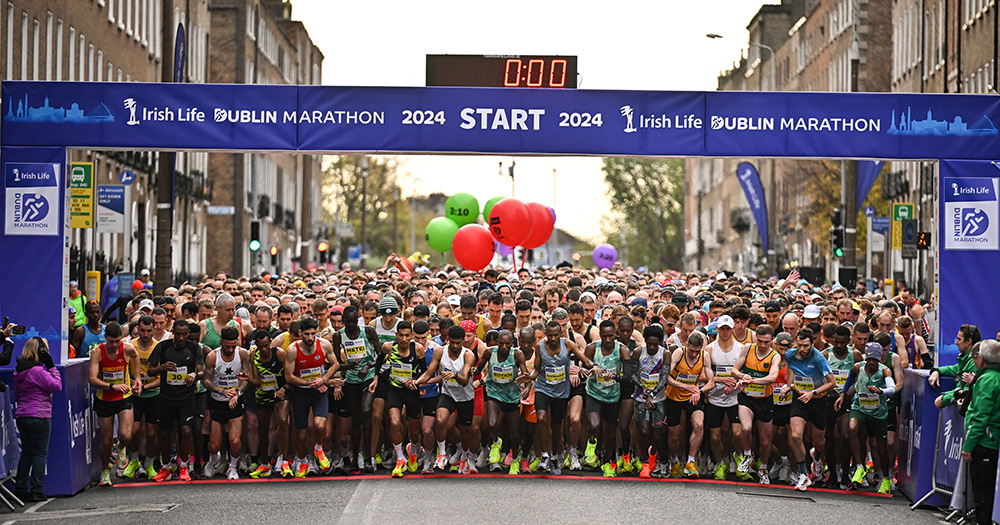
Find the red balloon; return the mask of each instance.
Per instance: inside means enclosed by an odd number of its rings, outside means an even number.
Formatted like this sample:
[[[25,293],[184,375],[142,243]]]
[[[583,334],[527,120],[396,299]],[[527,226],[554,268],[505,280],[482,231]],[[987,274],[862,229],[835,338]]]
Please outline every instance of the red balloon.
[[[489,231],[496,240],[502,244],[512,247],[520,245],[530,236],[533,226],[532,214],[527,205],[516,199],[511,198],[502,200],[494,205],[490,213],[489,222]]]
[[[554,218],[549,208],[536,202],[526,204],[533,217],[533,228],[528,238],[521,242],[521,246],[527,249],[535,249],[545,244],[550,238],[554,228]]]
[[[461,227],[455,235],[452,244],[452,252],[457,262],[466,269],[474,271],[479,271],[486,267],[492,261],[494,254],[494,247],[493,238],[488,229],[478,224],[469,224]]]

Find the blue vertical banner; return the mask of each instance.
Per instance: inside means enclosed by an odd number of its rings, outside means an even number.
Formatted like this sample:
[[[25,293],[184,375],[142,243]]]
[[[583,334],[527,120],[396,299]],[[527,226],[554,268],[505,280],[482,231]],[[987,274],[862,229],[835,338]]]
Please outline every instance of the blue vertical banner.
[[[738,165],[737,169],[737,173],[740,184],[745,194],[756,223],[764,250],[768,250],[768,229],[766,203],[764,194],[761,183],[759,174],[754,166],[746,161]]]
[[[939,166],[939,266],[939,297],[940,327],[938,331],[939,366],[956,363],[958,350],[954,342],[959,327],[964,324],[978,325],[984,337],[992,337],[1000,327],[1000,322],[992,309],[982,306],[994,304],[996,299],[995,291],[1000,287],[1000,276],[985,269],[1000,267],[1000,204],[997,191],[1000,184],[1000,171],[994,163],[986,161],[964,161],[942,160]],[[976,286],[969,286],[969,276],[975,275]]]
[[[12,322],[26,327],[25,334],[13,337],[16,357],[27,340],[35,335],[46,339],[56,363],[65,362],[68,356],[68,335],[67,296],[68,284],[69,204],[66,192],[65,147],[5,147],[0,150],[0,166],[2,170],[0,212],[3,216],[4,227],[0,235],[0,279],[0,316],[8,316]]]
[[[885,163],[884,161],[858,161],[857,180],[857,210],[861,210],[864,202],[872,188]]]

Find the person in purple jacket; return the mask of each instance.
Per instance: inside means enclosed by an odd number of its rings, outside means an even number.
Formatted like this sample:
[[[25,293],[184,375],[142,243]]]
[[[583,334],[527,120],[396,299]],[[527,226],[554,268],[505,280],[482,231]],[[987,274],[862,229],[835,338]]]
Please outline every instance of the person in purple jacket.
[[[37,502],[46,500],[43,483],[48,453],[51,424],[52,394],[62,390],[61,376],[54,365],[45,340],[39,337],[33,337],[26,342],[22,351],[22,357],[18,359],[14,376],[14,392],[16,404],[15,418],[22,448],[15,481],[15,495],[23,501]],[[29,493],[29,473],[30,472],[31,489]]]

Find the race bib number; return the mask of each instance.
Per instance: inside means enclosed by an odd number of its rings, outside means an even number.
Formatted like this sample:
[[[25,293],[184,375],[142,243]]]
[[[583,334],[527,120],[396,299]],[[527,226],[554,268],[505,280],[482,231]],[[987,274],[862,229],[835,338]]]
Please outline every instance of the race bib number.
[[[846,383],[850,370],[833,369],[832,372],[834,376],[835,382],[835,389],[838,393],[843,391],[843,388]]]
[[[362,340],[353,340],[351,341],[347,341],[344,346],[347,360],[350,362],[354,362],[362,360],[366,354],[366,349]]]
[[[545,367],[545,372],[546,382],[551,385],[556,385],[566,381],[566,372],[565,367]]]
[[[150,383],[155,380],[155,377],[152,377],[145,373],[140,372],[140,378],[143,385]]]
[[[690,374],[678,373],[676,379],[681,383],[687,385],[695,385],[698,379],[698,375]]]
[[[262,391],[275,391],[278,389],[278,385],[277,376],[272,374],[265,374],[261,376],[261,387],[260,387]]]
[[[642,388],[651,390],[656,388],[658,386],[660,378],[660,373],[654,373],[640,372],[640,380]]]
[[[816,389],[812,377],[804,376],[794,375],[794,388],[801,393],[810,392]]]
[[[766,389],[767,385],[759,384],[747,384],[744,388],[744,392],[747,396],[757,398],[761,398],[766,397],[767,394]]]
[[[391,378],[396,381],[401,383],[412,378],[412,364],[408,363],[392,363],[390,374]]]
[[[776,386],[773,392],[774,405],[779,406],[783,406],[790,405],[792,401],[792,393],[790,392],[784,395],[779,394],[782,387]]]
[[[167,385],[172,386],[184,386],[185,380],[187,373],[187,367],[178,367],[173,371],[167,371]]]
[[[859,403],[860,407],[864,410],[876,410],[879,408],[880,404],[879,394],[873,393],[859,393]]]
[[[493,382],[499,384],[507,384],[513,381],[514,373],[514,367],[510,366],[506,367],[496,366],[492,366],[492,374]]]
[[[722,378],[730,377],[732,376],[731,372],[732,366],[730,365],[716,365],[716,376]]]
[[[306,381],[310,381],[321,377],[323,369],[320,365],[320,367],[306,368],[301,370],[300,374],[300,378]]]
[[[106,371],[102,373],[102,380],[112,385],[120,384],[124,384],[124,379],[125,375],[124,371],[118,371],[110,372]]]
[[[234,389],[238,387],[239,381],[236,377],[232,377],[230,378],[222,378],[218,379],[217,384],[221,389]]]
[[[595,369],[594,371],[596,383],[599,387],[611,387],[618,383],[613,379],[607,379],[605,375],[609,372],[599,369]]]

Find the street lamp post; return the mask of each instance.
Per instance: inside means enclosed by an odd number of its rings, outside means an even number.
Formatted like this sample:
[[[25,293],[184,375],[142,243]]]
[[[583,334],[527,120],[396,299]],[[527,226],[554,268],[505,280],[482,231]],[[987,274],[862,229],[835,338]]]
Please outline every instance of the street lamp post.
[[[776,91],[774,61],[775,63],[775,56],[773,48],[767,45],[753,42],[749,42],[749,45],[767,50],[770,54],[769,67],[769,90]],[[736,40],[734,39],[730,39],[718,34],[710,33],[705,36],[710,39],[717,39]]]

